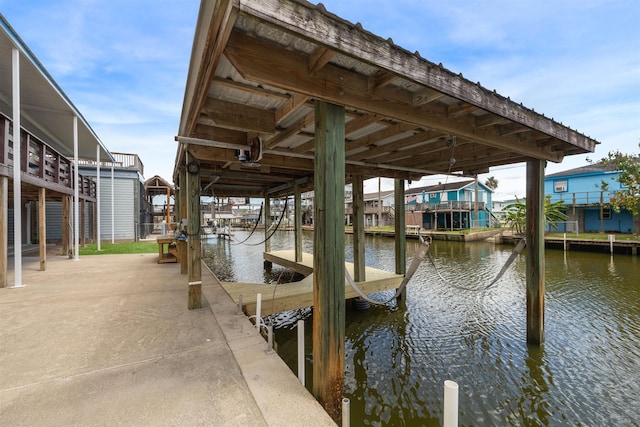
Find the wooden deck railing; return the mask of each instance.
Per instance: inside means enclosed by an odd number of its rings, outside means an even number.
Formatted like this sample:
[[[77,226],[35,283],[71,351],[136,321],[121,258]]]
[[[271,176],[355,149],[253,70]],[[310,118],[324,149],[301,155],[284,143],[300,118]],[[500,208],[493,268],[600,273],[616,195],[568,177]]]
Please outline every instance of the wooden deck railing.
[[[73,162],[65,157],[30,133],[21,128],[20,134],[21,138],[21,172],[49,183],[57,184],[73,190]],[[0,164],[10,168],[14,167],[13,123],[6,117],[0,114]],[[92,198],[96,198],[96,183],[92,178],[79,175],[79,191],[80,195]]]

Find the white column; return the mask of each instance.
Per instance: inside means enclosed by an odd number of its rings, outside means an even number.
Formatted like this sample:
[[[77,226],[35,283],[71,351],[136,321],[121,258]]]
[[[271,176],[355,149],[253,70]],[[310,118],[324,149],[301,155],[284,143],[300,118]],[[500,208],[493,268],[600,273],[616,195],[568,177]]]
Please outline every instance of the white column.
[[[115,196],[114,173],[114,164],[112,161],[111,170],[111,224],[112,244],[116,243],[115,242]]]
[[[13,186],[14,208],[14,276],[15,278],[13,287],[18,288],[23,287],[22,280],[22,216],[21,179],[21,126],[20,77],[19,50],[14,48],[12,51],[12,77],[13,141]]]
[[[74,216],[74,261],[79,261],[79,232],[80,228],[79,219],[79,175],[78,166],[79,162],[78,153],[78,119],[75,114],[73,117],[73,133],[74,155],[74,210],[73,208]]]
[[[101,251],[101,225],[100,223],[101,217],[100,213],[101,209],[100,176],[100,148],[101,150],[100,144],[97,144],[96,155],[96,217],[96,221],[97,247],[97,251]]]

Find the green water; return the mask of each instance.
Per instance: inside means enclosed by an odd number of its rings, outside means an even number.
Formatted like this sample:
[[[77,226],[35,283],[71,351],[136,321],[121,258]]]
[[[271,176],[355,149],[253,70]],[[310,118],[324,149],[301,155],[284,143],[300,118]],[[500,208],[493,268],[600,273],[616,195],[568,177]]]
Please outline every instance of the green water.
[[[525,325],[525,259],[521,255],[495,287],[482,291],[467,290],[490,283],[510,255],[512,248],[485,243],[435,242],[431,249],[439,274],[429,263],[423,263],[407,287],[406,301],[359,311],[347,307],[345,353],[345,396],[351,399],[351,426],[440,426],[442,422],[443,382],[451,379],[459,384],[459,425],[466,426],[640,426],[640,264],[637,257],[548,250],[546,256],[545,343],[540,347],[527,347]],[[270,276],[262,271],[262,246],[238,245],[213,239],[205,247],[205,256],[215,272],[225,280],[262,282],[276,279],[284,271],[276,266]],[[311,309],[275,315],[277,350],[293,371],[297,372],[296,319],[305,319],[307,388],[312,382]],[[367,265],[394,271],[394,241],[388,238],[368,238],[366,253]],[[293,233],[275,233],[272,250],[293,247]],[[304,251],[312,252],[311,234],[305,236]],[[407,256],[410,262],[416,244],[408,241]],[[387,300],[391,293],[383,293],[377,297]],[[346,248],[347,261],[352,258],[351,249]],[[248,242],[262,240],[253,235]],[[242,241],[242,231],[235,236]]]

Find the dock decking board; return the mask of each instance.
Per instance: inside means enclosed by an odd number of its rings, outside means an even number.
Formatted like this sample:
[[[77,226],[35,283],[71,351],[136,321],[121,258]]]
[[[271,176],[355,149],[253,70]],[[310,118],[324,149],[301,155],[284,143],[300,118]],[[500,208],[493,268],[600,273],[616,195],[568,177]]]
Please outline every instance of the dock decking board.
[[[255,315],[257,294],[262,293],[262,301],[261,316],[306,307],[313,306],[313,254],[303,253],[303,261],[299,263],[294,262],[295,252],[292,250],[280,251],[264,252],[264,258],[274,263],[294,270],[302,274],[307,270],[308,274],[302,281],[284,284],[268,284],[233,282],[221,282],[224,289],[237,304],[239,300],[239,296],[242,295],[243,310],[250,315]],[[396,290],[400,285],[405,276],[366,266],[366,282],[357,282],[358,286],[364,293],[369,294],[385,290]],[[359,296],[347,282],[345,289],[345,299],[351,299]],[[354,273],[354,267],[352,263],[344,263],[352,278]]]

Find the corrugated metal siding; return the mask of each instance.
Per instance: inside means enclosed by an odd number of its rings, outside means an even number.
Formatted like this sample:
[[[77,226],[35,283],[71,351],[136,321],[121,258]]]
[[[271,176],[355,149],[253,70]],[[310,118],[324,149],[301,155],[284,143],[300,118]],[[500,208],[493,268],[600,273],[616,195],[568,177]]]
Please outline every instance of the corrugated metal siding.
[[[62,223],[63,219],[62,210],[62,202],[58,201],[47,201],[46,204],[46,231],[47,241],[51,240],[60,241],[62,240]]]
[[[115,239],[119,240],[123,239],[132,240],[136,238],[135,229],[135,224],[136,218],[135,209],[136,205],[135,200],[135,187],[137,184],[137,180],[115,178],[114,183],[115,204],[114,208],[115,220]],[[100,217],[101,229],[101,240],[109,240],[112,236],[112,202],[111,179],[101,179],[100,185],[101,199]]]

